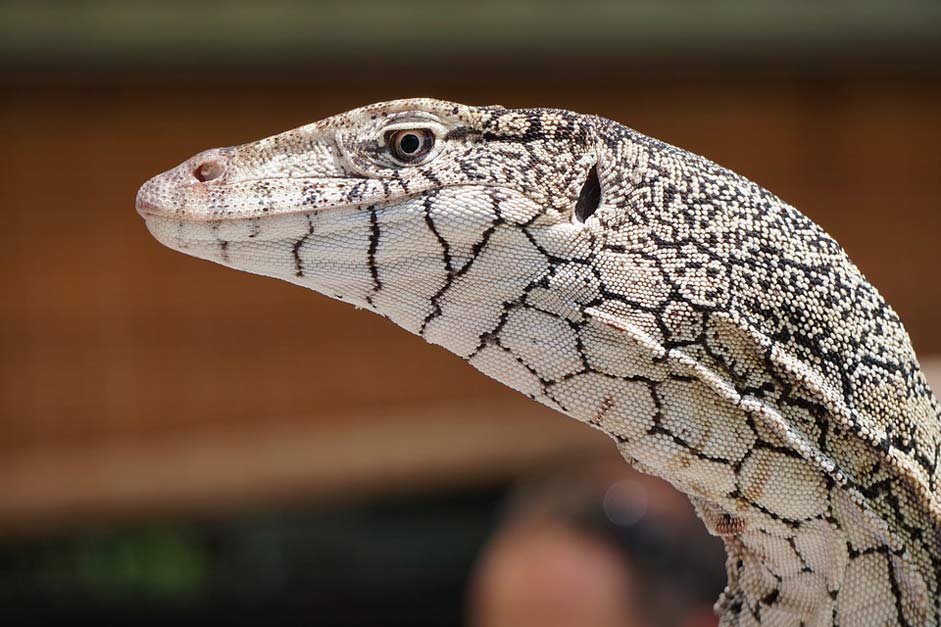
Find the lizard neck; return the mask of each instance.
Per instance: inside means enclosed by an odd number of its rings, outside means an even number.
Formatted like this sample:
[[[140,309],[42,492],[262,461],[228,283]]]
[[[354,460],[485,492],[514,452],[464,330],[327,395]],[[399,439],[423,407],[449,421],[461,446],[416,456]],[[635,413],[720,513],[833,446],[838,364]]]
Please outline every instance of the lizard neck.
[[[776,526],[769,528],[759,527],[760,521],[730,514],[715,504],[691,495],[697,511],[711,533],[722,538],[726,546],[728,583],[716,607],[726,624],[802,624],[811,625],[904,624],[933,625],[930,592],[924,584],[927,573],[907,555],[903,548],[890,549],[872,530],[867,515],[847,496],[838,492],[827,518],[808,522],[786,530]],[[909,588],[915,590],[915,594],[903,592]]]
[[[841,487],[821,466],[787,446],[780,434],[741,404],[726,403],[704,382],[673,373],[655,387],[658,401],[653,423],[641,438],[616,435],[622,453],[643,469],[663,477],[690,497],[710,533],[724,538],[728,555],[728,586],[718,606],[725,624],[935,625],[938,612],[938,569],[941,541],[937,527],[926,526],[924,532],[905,527],[903,519],[878,517],[880,492],[862,493]],[[909,516],[931,520],[931,512],[913,497],[901,505],[910,509]],[[600,427],[609,429],[615,425],[596,417],[592,417]]]
[[[621,331],[589,319],[580,330],[580,350],[586,355],[584,369],[549,385],[521,366],[504,347],[520,345],[519,339],[501,336],[501,342],[472,357],[469,363],[554,408],[605,432],[615,440],[621,453],[638,469],[662,477],[690,497],[710,532],[723,538],[728,552],[728,587],[719,605],[725,624],[935,624],[939,538],[918,542],[910,539],[898,521],[879,518],[871,497],[842,488],[822,465],[800,453],[782,431],[747,398],[730,399],[696,373],[695,366],[660,358],[654,343],[645,343],[642,316],[636,316],[634,342],[626,342]],[[601,372],[592,366],[613,351],[628,357]]]

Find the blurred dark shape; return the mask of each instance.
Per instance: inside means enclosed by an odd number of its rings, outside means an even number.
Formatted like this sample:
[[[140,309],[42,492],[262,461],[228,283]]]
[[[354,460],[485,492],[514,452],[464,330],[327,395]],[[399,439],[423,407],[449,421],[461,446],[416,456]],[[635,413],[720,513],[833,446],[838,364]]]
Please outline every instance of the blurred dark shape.
[[[158,520],[142,525],[103,527],[27,541],[6,540],[0,544],[0,613],[5,625],[94,624],[166,625],[191,624],[281,625],[451,627],[461,623],[467,579],[476,553],[485,539],[505,487],[492,485],[458,493],[391,499],[327,508],[283,508],[191,521]]]
[[[194,83],[236,78],[252,71],[258,79],[298,81],[305,70],[318,80],[341,77],[368,64],[408,72],[420,68],[438,70],[437,81],[450,75],[459,82],[468,68],[496,75],[530,74],[555,83],[600,79],[609,68],[626,68],[636,75],[667,77],[698,70],[822,74],[852,70],[917,76],[941,61],[941,7],[932,0],[803,2],[651,0],[588,0],[547,4],[538,0],[480,0],[473,2],[342,0],[203,0],[197,9],[184,0],[123,2],[103,0],[64,3],[53,0],[9,0],[0,5],[0,64],[14,80],[33,82],[48,74],[66,77],[120,76],[133,81],[177,80],[181,74]]]

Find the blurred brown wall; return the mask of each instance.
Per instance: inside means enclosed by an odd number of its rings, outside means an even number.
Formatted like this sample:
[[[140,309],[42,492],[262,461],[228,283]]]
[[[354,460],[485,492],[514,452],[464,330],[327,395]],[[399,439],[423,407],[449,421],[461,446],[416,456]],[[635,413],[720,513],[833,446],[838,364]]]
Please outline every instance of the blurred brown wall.
[[[314,441],[320,428],[380,425],[392,415],[419,415],[413,433],[436,428],[442,442],[461,442],[465,426],[448,424],[450,407],[472,408],[499,423],[502,413],[533,415],[518,434],[566,420],[539,411],[457,359],[376,317],[285,283],[239,273],[174,253],[153,242],[133,208],[136,189],[144,180],[205,148],[249,141],[372,101],[417,95],[510,106],[555,106],[605,115],[651,135],[705,155],[752,178],[804,211],[833,234],[902,316],[921,355],[941,353],[941,245],[941,82],[878,79],[617,81],[490,82],[484,75],[445,83],[426,76],[390,77],[304,86],[229,84],[216,85],[7,87],[0,91],[0,197],[4,242],[0,254],[0,473],[4,489],[31,508],[44,499],[65,498],[53,490],[63,476],[83,473],[82,452],[109,443],[142,451],[162,442],[216,442],[245,433],[242,452],[265,430],[307,429]],[[149,467],[115,466],[114,473],[154,473],[153,487],[173,461],[174,447],[166,444]],[[364,432],[360,455],[379,454],[385,444]],[[181,484],[201,472],[196,461],[191,472],[166,477]],[[114,481],[113,473],[98,464],[101,482]],[[109,499],[73,502],[106,507]],[[478,433],[480,448],[493,439]],[[281,454],[274,443],[268,460]]]

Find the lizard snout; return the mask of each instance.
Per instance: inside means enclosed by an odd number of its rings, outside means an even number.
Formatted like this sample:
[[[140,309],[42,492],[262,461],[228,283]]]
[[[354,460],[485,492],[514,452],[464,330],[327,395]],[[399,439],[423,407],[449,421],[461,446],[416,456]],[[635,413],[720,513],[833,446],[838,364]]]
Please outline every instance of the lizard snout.
[[[222,181],[228,169],[228,149],[212,149],[200,153],[177,166],[147,181],[138,192],[136,200],[136,209],[143,218],[172,215],[179,216],[191,213],[191,217],[198,217],[198,208],[206,198],[208,185],[215,185]]]
[[[138,191],[136,198],[136,209],[140,216],[146,219],[153,216],[158,216],[167,212],[158,201],[160,197],[157,181],[158,176],[146,182]]]

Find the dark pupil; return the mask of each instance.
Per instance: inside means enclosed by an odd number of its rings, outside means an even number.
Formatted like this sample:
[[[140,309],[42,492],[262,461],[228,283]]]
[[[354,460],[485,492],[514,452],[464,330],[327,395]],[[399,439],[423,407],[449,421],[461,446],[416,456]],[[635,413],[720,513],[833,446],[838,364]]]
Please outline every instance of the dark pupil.
[[[421,139],[415,134],[410,133],[403,136],[400,142],[400,148],[404,154],[411,154],[417,152],[421,145]]]

